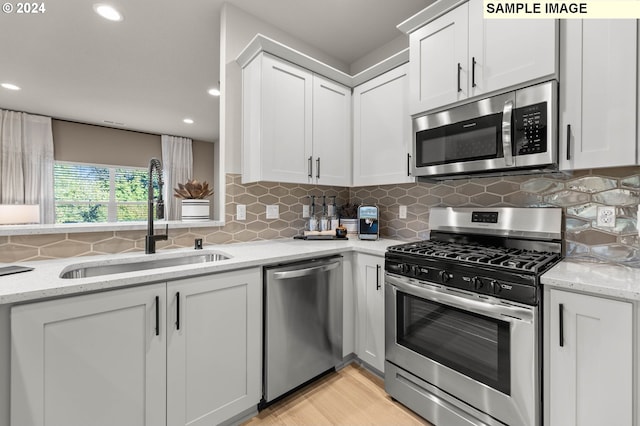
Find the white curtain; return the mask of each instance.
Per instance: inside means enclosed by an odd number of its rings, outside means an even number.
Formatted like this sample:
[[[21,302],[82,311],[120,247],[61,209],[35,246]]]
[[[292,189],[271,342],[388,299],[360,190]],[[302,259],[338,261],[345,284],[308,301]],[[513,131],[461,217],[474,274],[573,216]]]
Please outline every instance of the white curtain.
[[[180,207],[180,200],[173,196],[174,190],[178,185],[178,183],[185,183],[188,179],[192,179],[193,169],[192,140],[189,138],[161,135],[162,149],[162,158],[165,188],[165,217],[169,220],[179,220],[181,211]]]
[[[12,111],[0,110],[0,204],[40,204],[40,223],[54,223],[54,197],[53,174],[54,153],[51,118]]]

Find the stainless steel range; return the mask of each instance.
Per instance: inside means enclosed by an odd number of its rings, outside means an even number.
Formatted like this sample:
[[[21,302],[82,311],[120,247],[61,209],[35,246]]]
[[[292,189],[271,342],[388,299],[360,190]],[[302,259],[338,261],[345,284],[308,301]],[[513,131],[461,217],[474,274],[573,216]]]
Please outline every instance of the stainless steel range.
[[[387,250],[385,264],[385,388],[390,395],[438,426],[501,425],[538,426],[541,419],[541,336],[540,317],[541,303],[540,276],[562,258],[562,213],[560,208],[433,208],[430,212],[430,240],[393,246]]]

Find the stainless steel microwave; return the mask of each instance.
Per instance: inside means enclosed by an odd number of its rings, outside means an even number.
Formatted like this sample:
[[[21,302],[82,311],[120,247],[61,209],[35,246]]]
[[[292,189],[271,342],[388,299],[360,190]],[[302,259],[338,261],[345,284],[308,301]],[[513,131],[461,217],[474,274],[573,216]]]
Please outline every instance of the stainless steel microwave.
[[[413,121],[414,142],[412,167],[414,176],[439,179],[460,177],[484,173],[512,173],[537,170],[552,171],[557,169],[558,149],[557,123],[558,117],[557,82],[554,80],[483,99],[442,111],[415,117]]]

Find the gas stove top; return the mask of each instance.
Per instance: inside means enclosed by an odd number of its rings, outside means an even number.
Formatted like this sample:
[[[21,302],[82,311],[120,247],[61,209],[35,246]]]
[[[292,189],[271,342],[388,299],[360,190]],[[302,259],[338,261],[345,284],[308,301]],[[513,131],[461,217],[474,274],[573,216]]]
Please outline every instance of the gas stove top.
[[[542,252],[517,248],[484,246],[477,244],[468,244],[444,241],[429,240],[416,242],[390,247],[388,252],[406,255],[410,257],[454,260],[466,263],[488,265],[510,270],[537,273],[545,270],[548,265],[555,264],[560,257],[560,253]]]
[[[562,245],[561,241],[562,219],[561,209],[551,208],[433,208],[430,212],[431,239],[423,241],[407,243],[389,247],[385,257],[385,271],[428,285],[442,285],[507,300],[533,305],[539,304],[539,280],[541,275],[562,259]]]

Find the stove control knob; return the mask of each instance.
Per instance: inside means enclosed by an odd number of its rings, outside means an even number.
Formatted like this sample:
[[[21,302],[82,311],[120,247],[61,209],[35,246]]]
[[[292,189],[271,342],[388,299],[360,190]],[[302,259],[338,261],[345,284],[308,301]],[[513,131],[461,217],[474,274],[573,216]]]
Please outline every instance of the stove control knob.
[[[498,281],[494,280],[493,279],[490,283],[490,287],[493,294],[499,294],[501,290],[501,287]]]
[[[480,290],[483,286],[483,281],[478,277],[473,277],[471,280],[472,285],[474,290]]]
[[[411,268],[409,265],[405,264],[399,264],[399,267],[400,273],[405,274],[411,273],[410,272]]]
[[[420,268],[419,267],[414,265],[414,266],[410,266],[411,274],[415,276],[419,276],[420,270]]]
[[[449,282],[453,277],[454,276],[446,271],[440,271],[439,275],[442,282],[445,283]]]

